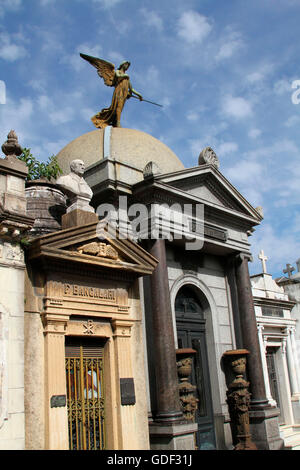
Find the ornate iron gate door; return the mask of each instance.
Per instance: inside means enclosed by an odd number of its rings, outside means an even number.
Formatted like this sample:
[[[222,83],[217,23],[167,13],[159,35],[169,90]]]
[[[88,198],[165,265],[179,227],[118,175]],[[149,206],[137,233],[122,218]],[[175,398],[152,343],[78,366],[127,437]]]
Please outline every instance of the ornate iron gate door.
[[[99,341],[81,341],[70,338],[66,338],[66,370],[67,392],[68,419],[69,433],[69,444],[70,450],[101,450],[105,449],[105,430],[104,425],[105,421],[104,406],[103,360],[103,345],[99,345]]]

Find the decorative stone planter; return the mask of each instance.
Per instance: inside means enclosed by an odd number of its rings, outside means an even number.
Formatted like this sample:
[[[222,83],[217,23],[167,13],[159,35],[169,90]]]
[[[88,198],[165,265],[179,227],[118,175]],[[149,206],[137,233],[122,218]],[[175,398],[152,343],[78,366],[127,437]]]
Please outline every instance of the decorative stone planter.
[[[66,197],[56,184],[41,179],[41,180],[27,181],[25,191],[27,202],[27,215],[35,219],[34,226],[30,232],[30,236],[41,236],[61,229],[61,217],[66,211]]]
[[[188,421],[195,422],[195,414],[197,407],[198,400],[195,396],[196,387],[192,385],[189,381],[189,376],[191,375],[192,369],[193,356],[196,354],[196,350],[189,348],[176,349],[177,371],[180,382],[179,385],[179,393],[181,404],[183,410],[184,418]]]
[[[250,394],[248,390],[249,384],[244,378],[243,376],[246,370],[246,359],[249,351],[245,349],[240,349],[238,350],[231,350],[224,353],[223,357],[227,366],[231,369],[235,376],[235,379],[229,384],[227,394],[227,401],[232,424],[233,434],[233,439],[236,443],[234,449],[237,450],[257,450],[256,446],[251,440],[249,420],[249,414]]]

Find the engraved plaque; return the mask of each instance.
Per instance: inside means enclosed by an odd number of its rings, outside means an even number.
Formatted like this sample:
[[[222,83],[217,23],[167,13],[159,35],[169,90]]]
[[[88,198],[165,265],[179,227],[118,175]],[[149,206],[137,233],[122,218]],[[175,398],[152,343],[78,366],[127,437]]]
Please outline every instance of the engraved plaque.
[[[53,395],[50,400],[50,406],[51,408],[62,407],[66,406],[66,395]]]
[[[134,405],[136,402],[134,380],[133,378],[122,378],[120,379],[121,399],[121,405]]]

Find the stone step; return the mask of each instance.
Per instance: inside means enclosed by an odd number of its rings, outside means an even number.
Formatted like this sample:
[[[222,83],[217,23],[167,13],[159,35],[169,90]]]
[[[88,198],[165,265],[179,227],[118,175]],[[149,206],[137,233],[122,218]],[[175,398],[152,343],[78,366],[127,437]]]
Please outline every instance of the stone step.
[[[284,440],[284,443],[286,450],[300,450],[300,425],[287,425],[285,426],[280,426],[280,431],[281,435]]]
[[[285,438],[292,435],[296,433],[300,433],[300,425],[296,425],[298,424],[294,425],[286,425],[280,426],[280,432],[284,438]]]

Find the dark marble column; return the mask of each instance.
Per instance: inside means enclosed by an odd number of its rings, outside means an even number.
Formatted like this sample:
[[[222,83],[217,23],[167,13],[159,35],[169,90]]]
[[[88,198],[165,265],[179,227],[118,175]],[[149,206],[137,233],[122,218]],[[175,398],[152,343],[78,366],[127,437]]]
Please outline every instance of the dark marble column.
[[[237,292],[236,279],[235,265],[236,261],[236,255],[233,255],[226,258],[226,273],[231,299],[232,312],[233,316],[234,329],[235,333],[236,347],[238,349],[242,349],[244,348],[241,328],[240,317],[238,296]]]
[[[165,240],[159,239],[151,241],[150,252],[159,262],[150,278],[151,286],[152,308],[153,338],[154,352],[153,350],[155,373],[156,377],[157,407],[154,418],[154,422],[160,422],[166,424],[172,424],[183,420],[183,414],[181,408],[179,397],[174,335],[173,326],[166,259]]]
[[[248,263],[250,256],[242,253],[236,257],[236,283],[238,298],[240,317],[240,322],[243,340],[243,347],[250,351],[247,363],[248,380],[250,381],[251,401],[251,409],[261,409],[269,406],[266,396],[262,364],[258,336],[257,327],[252,294],[251,283],[249,274]]]

